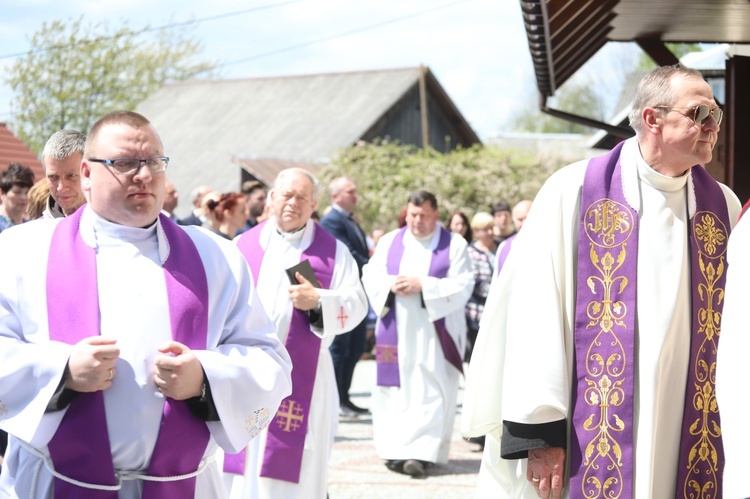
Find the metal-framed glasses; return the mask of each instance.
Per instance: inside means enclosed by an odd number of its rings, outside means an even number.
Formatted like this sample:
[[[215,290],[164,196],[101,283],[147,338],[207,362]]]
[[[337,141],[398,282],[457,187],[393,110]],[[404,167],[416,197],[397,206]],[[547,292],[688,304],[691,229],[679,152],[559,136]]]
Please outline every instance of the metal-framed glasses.
[[[657,109],[662,109],[670,111],[676,109],[692,111],[692,118],[694,122],[701,125],[705,125],[709,116],[712,116],[718,125],[720,125],[723,118],[723,110],[718,107],[712,108],[705,104],[692,107],[680,107],[658,106],[653,107]]]
[[[152,174],[163,173],[167,168],[169,161],[169,157],[154,157],[150,158],[140,159],[132,158],[116,159],[112,160],[108,159],[102,159],[88,158],[88,161],[101,163],[108,166],[117,173],[124,175],[134,175],[140,170],[141,165],[145,165]]]

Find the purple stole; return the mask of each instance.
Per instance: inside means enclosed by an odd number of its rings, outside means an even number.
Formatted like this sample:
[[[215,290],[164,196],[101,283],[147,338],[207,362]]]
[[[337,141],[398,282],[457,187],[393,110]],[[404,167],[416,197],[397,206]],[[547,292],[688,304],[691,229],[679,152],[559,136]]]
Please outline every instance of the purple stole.
[[[54,230],[47,265],[47,303],[50,340],[73,344],[87,337],[99,335],[100,329],[95,250],[87,245],[80,236],[79,227],[85,205],[74,214],[61,221]],[[103,392],[81,393],[70,405],[48,447],[56,471],[70,478],[87,483],[114,487],[107,491],[83,488],[58,479],[54,479],[54,496],[64,498],[117,499],[116,480],[108,435]],[[161,223],[170,246],[170,253],[163,265],[168,295],[172,338],[195,350],[206,349],[208,312],[208,286],[201,258],[190,237],[165,216],[160,214]],[[185,402],[166,398],[159,432],[147,472],[148,476],[169,477],[191,473],[197,470],[210,438],[206,424],[192,415]],[[162,482],[145,481],[142,498],[194,497],[196,478]],[[75,292],[71,292],[71,283],[75,283]]]
[[[292,394],[283,400],[267,432],[266,446],[260,476],[299,484],[304,445],[321,343],[321,339],[311,331],[308,317],[303,311],[293,308],[292,318],[285,345],[292,361]],[[337,240],[316,223],[313,240],[307,249],[302,252],[301,259],[308,259],[322,288],[329,290],[334,268]],[[263,222],[242,235],[236,243],[248,262],[257,288],[259,274],[265,253],[260,244],[260,233],[267,223]],[[238,454],[226,454],[224,470],[231,473],[244,474],[246,449]],[[286,279],[285,275],[278,275],[279,279]]]
[[[575,331],[577,388],[573,395],[573,422],[571,431],[570,497],[604,498],[633,498],[634,457],[633,434],[635,343],[637,277],[638,215],[628,205],[623,193],[620,160],[621,143],[610,152],[589,162],[583,185],[578,243],[578,278]],[[692,305],[691,354],[685,397],[676,497],[722,497],[721,480],[724,462],[718,409],[715,397],[715,370],[726,269],[724,260],[730,227],[725,198],[720,187],[699,164],[691,172],[695,190],[696,210],[689,224]]]
[[[499,275],[500,272],[504,265],[510,251],[511,246],[518,234],[517,232],[507,238],[502,245],[498,254],[497,261],[497,267],[495,270],[495,276]]]
[[[380,319],[376,337],[377,386],[400,386],[400,380],[398,358],[398,335],[396,315],[396,307],[394,303],[385,315]],[[446,278],[450,265],[450,250],[451,234],[446,230],[438,226],[440,233],[438,246],[433,250],[428,275],[439,278]],[[455,343],[445,327],[445,319],[441,318],[433,322],[445,359],[463,374],[461,356]],[[398,275],[400,264],[404,250],[403,241],[407,228],[403,227],[395,236],[388,251],[387,264],[387,275]]]

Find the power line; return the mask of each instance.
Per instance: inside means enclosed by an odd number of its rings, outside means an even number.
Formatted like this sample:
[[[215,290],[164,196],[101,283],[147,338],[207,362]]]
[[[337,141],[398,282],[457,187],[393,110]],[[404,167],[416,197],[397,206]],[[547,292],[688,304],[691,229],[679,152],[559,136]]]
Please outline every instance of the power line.
[[[288,46],[278,49],[229,62],[215,65],[219,68],[242,63],[301,48],[344,37],[392,24],[414,18],[459,4],[464,3],[471,0],[458,0],[420,11],[370,25],[321,38]]]
[[[0,60],[22,56],[31,53],[40,53],[52,50],[57,50],[69,48],[80,45],[95,43],[106,40],[110,40],[126,36],[136,36],[145,33],[170,29],[220,19],[283,6],[290,4],[301,2],[303,0],[286,0],[288,1],[277,3],[264,5],[237,11],[187,21],[171,23],[166,25],[155,27],[147,27],[138,31],[109,36],[101,36],[91,40],[83,40],[76,43],[56,45],[41,48],[31,51],[27,51],[3,55],[0,55]]]

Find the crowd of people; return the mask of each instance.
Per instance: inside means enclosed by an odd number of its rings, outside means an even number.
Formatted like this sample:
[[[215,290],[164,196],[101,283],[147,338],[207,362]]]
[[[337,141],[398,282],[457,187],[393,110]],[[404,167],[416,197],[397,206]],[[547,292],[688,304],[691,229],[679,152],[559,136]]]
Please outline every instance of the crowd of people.
[[[750,433],[743,419],[750,406],[744,393],[744,292],[750,271],[744,255],[750,242],[750,222],[740,219],[740,200],[706,173],[723,115],[700,72],[673,65],[647,73],[636,91],[630,122],[636,134],[605,155],[568,166],[553,175],[534,199],[441,215],[439,198],[417,186],[405,201],[396,229],[364,231],[357,216],[357,187],[353,179],[338,176],[327,187],[332,206],[317,220],[321,185],[313,173],[296,167],[281,171],[271,186],[248,180],[235,192],[218,193],[204,185],[190,192],[191,210],[185,218],[175,216],[180,194],[167,178],[169,161],[158,133],[145,116],[121,110],[103,116],[86,135],[65,129],[49,138],[41,157],[46,177],[35,183],[31,169],[14,163],[0,176],[0,425],[10,435],[0,474],[0,496],[40,498],[94,494],[98,497],[326,498],[328,462],[339,418],[372,413],[375,452],[390,471],[422,478],[434,464],[448,462],[461,374],[469,363],[460,432],[483,447],[476,497],[699,497],[748,497],[750,489],[744,477]],[[369,349],[368,329],[373,331],[376,371],[369,408],[353,404],[349,393],[356,364]]]

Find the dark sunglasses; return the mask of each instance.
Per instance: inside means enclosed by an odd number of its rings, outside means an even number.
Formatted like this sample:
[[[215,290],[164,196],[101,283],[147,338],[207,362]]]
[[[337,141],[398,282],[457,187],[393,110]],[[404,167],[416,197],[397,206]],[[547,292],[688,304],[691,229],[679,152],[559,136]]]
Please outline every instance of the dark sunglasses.
[[[693,111],[693,115],[692,118],[697,124],[704,125],[709,116],[712,116],[718,125],[720,125],[723,118],[723,111],[720,107],[712,108],[708,105],[704,104],[693,107],[678,107],[658,106],[654,106],[654,108],[667,110],[669,111],[677,109],[684,110]]]

